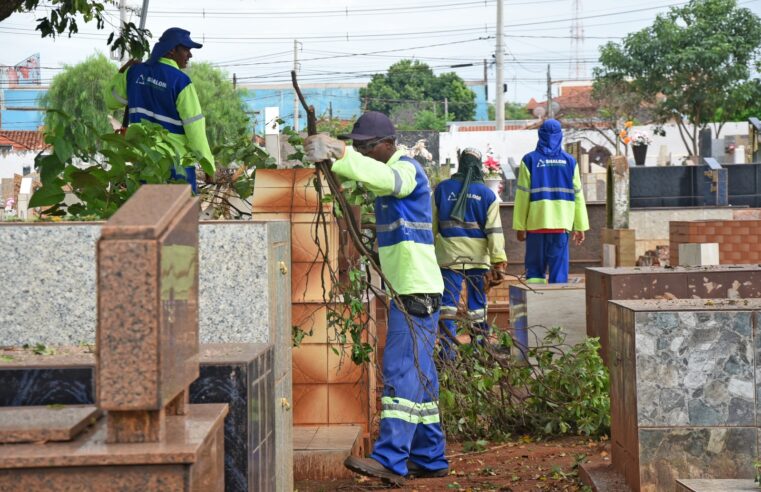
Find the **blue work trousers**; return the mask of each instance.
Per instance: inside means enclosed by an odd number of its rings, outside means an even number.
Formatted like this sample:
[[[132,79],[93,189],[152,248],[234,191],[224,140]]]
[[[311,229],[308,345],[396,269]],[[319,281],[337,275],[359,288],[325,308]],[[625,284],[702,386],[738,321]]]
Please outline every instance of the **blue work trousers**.
[[[484,288],[484,282],[487,269],[467,269],[463,270],[441,269],[444,285],[441,313],[443,333],[441,342],[442,348],[441,355],[447,359],[451,360],[455,358],[454,341],[457,335],[456,317],[463,281],[467,282],[467,319],[481,335],[487,336],[489,332],[486,316],[487,299]]]
[[[191,185],[193,195],[197,195],[197,181],[196,170],[195,166],[188,166],[184,168],[185,173],[184,177],[180,172],[179,174],[174,167],[171,170],[170,180],[184,181]]]
[[[528,232],[526,239],[525,266],[527,283],[547,283],[545,275],[549,269],[549,283],[564,283],[568,282],[569,258],[569,236],[568,232],[558,233],[542,233]]]
[[[448,468],[448,463],[445,457],[445,437],[441,427],[438,405],[439,386],[437,373],[433,358],[439,315],[438,311],[431,315],[422,317],[410,315],[412,326],[393,301],[389,310],[387,339],[383,357],[383,372],[384,385],[379,437],[375,443],[371,457],[393,472],[403,476],[408,473],[407,464],[408,459],[424,469],[432,471]]]

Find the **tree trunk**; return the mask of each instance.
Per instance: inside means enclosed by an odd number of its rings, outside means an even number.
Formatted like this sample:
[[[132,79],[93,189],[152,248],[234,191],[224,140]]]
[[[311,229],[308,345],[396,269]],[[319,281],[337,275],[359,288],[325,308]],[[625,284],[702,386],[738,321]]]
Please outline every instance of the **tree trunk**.
[[[1,2],[0,3],[0,21],[4,20],[14,13],[24,2],[24,0],[6,0]]]

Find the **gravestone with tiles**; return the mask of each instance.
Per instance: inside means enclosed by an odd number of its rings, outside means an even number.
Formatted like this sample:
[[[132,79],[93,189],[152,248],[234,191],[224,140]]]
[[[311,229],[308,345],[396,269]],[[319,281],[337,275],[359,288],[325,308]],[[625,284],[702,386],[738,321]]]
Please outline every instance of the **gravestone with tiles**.
[[[223,421],[228,410],[225,404],[188,405],[189,386],[199,375],[198,312],[198,204],[185,185],[145,185],[104,225],[98,247],[97,407],[41,407],[32,416],[29,407],[6,408],[0,438],[6,444],[0,447],[0,489],[10,491],[33,490],[70,490],[221,491],[224,487]],[[102,410],[106,416],[97,419]]]
[[[610,300],[667,299],[745,299],[761,297],[761,267],[757,265],[725,265],[721,266],[687,267],[665,267],[589,268],[585,270],[587,336],[600,338],[601,354],[607,366],[611,367],[608,357],[608,313]]]
[[[680,299],[663,300],[614,301],[610,303],[611,421],[612,467],[625,477],[627,483],[634,491],[674,491],[677,480],[714,479],[752,480],[759,451],[759,390],[755,376],[761,372],[761,343],[758,328],[761,317],[761,299],[719,300]],[[718,488],[691,489],[682,487],[677,490],[734,490],[728,482],[717,481]]]

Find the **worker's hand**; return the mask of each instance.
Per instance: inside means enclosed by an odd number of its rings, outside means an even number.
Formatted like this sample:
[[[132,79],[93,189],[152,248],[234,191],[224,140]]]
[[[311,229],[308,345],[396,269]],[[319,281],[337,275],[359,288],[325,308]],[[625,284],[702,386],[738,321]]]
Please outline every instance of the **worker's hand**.
[[[487,286],[492,287],[498,285],[504,281],[504,275],[507,269],[507,262],[499,262],[492,265],[491,269],[487,272],[486,279]]]
[[[492,264],[492,270],[495,271],[503,273],[507,271],[507,267],[508,265],[507,261],[502,261],[504,262],[500,262]]]
[[[516,232],[517,240],[522,242],[526,240],[526,231],[524,230],[519,230],[517,231]]]
[[[579,246],[580,245],[584,242],[585,238],[585,232],[583,231],[572,231],[571,235],[575,245]]]
[[[343,157],[345,153],[345,146],[344,142],[325,134],[319,134],[307,137],[304,143],[304,150],[308,160],[315,163],[329,159],[339,159]]]

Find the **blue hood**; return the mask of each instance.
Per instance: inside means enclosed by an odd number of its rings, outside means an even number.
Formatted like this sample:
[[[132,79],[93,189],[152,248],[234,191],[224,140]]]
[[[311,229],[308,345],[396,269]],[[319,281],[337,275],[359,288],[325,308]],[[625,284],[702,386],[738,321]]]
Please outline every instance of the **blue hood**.
[[[561,146],[563,135],[560,122],[554,119],[545,120],[538,131],[539,139],[536,149],[539,152],[546,155],[555,155],[561,152]]]

